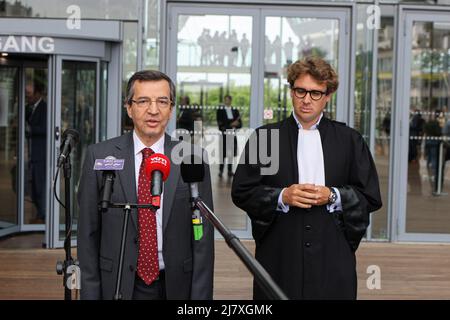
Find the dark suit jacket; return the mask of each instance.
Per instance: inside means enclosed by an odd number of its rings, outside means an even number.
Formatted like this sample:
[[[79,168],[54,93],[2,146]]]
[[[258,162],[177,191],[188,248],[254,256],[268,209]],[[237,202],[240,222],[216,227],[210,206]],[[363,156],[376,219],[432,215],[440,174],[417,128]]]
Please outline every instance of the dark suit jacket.
[[[279,145],[279,171],[273,175],[260,175],[260,169],[268,165],[249,161],[249,147],[248,142],[244,154],[247,158],[245,162],[241,161],[236,171],[232,187],[232,198],[234,203],[248,214],[252,222],[252,230],[256,245],[256,257],[290,299],[355,299],[357,286],[355,252],[369,224],[369,214],[381,207],[378,177],[370,152],[361,135],[356,131],[340,123],[323,117],[318,127],[322,144],[326,186],[336,187],[340,190],[343,212],[330,214],[327,210],[326,205],[303,209],[292,206],[287,214],[276,210],[279,196],[282,189],[299,182],[297,158],[298,127],[292,115],[287,119],[277,123],[264,126],[255,131],[258,138],[262,129],[279,131],[279,139],[275,141],[268,140],[266,150],[271,150],[271,145]],[[265,299],[265,294],[255,282],[254,291],[254,299]]]
[[[125,159],[124,169],[116,175],[112,197],[113,202],[123,202],[137,203],[137,195],[135,183],[134,146],[131,132],[120,137],[96,144],[88,147],[79,187],[78,198],[80,210],[78,229],[78,257],[81,269],[81,299],[112,299],[114,295],[118,265],[123,219],[123,209],[110,209],[104,213],[99,213],[97,209],[102,183],[102,172],[93,170],[95,159],[102,159],[111,155],[119,159]],[[171,160],[171,173],[164,184],[163,211],[163,254],[165,266],[167,299],[212,299],[213,293],[214,234],[212,225],[204,218],[204,237],[199,241],[194,241],[191,213],[189,201],[189,188],[180,176],[180,166]],[[138,255],[138,225],[137,210],[132,210],[130,222],[128,226],[123,270],[122,291],[123,299],[132,299]],[[212,207],[212,197],[209,167],[207,166],[204,183],[199,184],[200,194],[206,203]],[[172,142],[170,136],[165,135],[165,154],[170,158],[172,149],[180,142]]]
[[[32,163],[40,162],[45,164],[46,157],[47,129],[47,105],[45,101],[41,100],[32,113],[32,106],[27,106],[26,111],[27,109],[26,119],[30,127],[29,138],[31,142],[31,153],[30,158]]]
[[[220,142],[222,146],[219,150],[221,151],[221,158],[224,158],[227,154],[226,150],[227,146],[226,139],[230,137],[230,135],[227,135],[226,132],[227,129],[238,129],[242,127],[242,121],[240,118],[240,113],[236,108],[232,108],[232,112],[233,118],[228,120],[227,114],[225,109],[218,109],[216,113],[217,122],[219,130],[222,132],[222,138]],[[232,151],[234,156],[237,156],[237,139],[236,135],[233,135],[233,149]],[[239,118],[238,125],[239,126],[232,128],[231,123]],[[231,155],[231,147],[229,152]]]

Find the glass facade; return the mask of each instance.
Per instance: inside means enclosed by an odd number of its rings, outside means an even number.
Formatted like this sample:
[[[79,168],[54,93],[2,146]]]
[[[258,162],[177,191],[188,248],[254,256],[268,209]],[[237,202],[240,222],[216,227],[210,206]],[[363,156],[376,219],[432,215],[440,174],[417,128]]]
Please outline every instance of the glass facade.
[[[370,24],[374,1],[341,1],[340,5],[354,3],[356,21],[345,21],[350,25],[343,28],[338,19],[323,16],[320,9],[304,18],[283,13],[282,3],[275,8],[269,0],[242,6],[253,14],[226,13],[237,8],[234,4],[190,1],[190,7],[208,8],[208,14],[172,14],[170,5],[187,3],[183,1],[141,0],[102,0],[98,1],[64,0],[0,0],[0,17],[80,19],[123,20],[122,67],[122,102],[128,79],[138,68],[147,69],[174,70],[174,80],[177,86],[177,100],[174,115],[177,128],[192,131],[192,119],[202,121],[203,134],[221,152],[211,155],[226,165],[212,165],[214,198],[219,216],[234,230],[248,229],[248,224],[244,212],[225,213],[232,205],[229,193],[231,180],[227,176],[227,164],[232,163],[231,173],[237,162],[226,157],[237,158],[245,142],[245,137],[237,136],[236,148],[229,155],[221,139],[223,135],[218,118],[227,103],[239,112],[239,119],[230,131],[243,132],[256,126],[282,120],[290,115],[292,108],[285,70],[292,61],[310,54],[322,56],[336,68],[340,76],[352,80],[355,89],[350,94],[354,104],[345,107],[347,122],[360,132],[371,148],[378,171],[383,202],[383,208],[372,216],[368,239],[390,240],[392,233],[390,203],[393,197],[406,197],[405,219],[406,233],[450,234],[448,185],[450,178],[445,162],[449,159],[450,120],[449,103],[449,54],[450,24],[436,21],[413,21],[412,30],[411,59],[405,67],[411,72],[408,95],[409,120],[408,161],[400,165],[407,166],[407,191],[403,195],[391,189],[392,181],[397,178],[393,168],[395,139],[402,139],[394,129],[395,118],[404,107],[393,104],[398,91],[395,87],[395,47],[403,38],[397,39],[396,28],[400,1],[378,1],[380,17],[378,29]],[[39,210],[32,188],[33,177],[30,168],[17,160],[19,127],[22,117],[17,109],[19,101],[17,67],[0,65],[0,101],[3,112],[0,116],[0,140],[1,186],[13,186],[1,193],[6,199],[0,213],[0,229],[17,225],[17,216],[9,214],[22,204],[25,214],[24,223],[32,223]],[[64,65],[63,83],[68,91],[63,96],[61,116],[68,126],[77,126],[92,133],[85,136],[86,142],[106,139],[107,126],[108,62],[101,62],[99,70],[88,64],[77,63],[77,72],[68,60]],[[87,101],[86,106],[95,102],[100,110],[85,109],[76,116],[94,119],[96,114],[100,130],[84,127],[83,119],[69,117],[69,111],[77,110],[77,106],[68,106],[67,98],[72,97],[74,103],[80,102],[82,95],[89,98],[98,85],[101,99],[97,102]],[[354,70],[348,65],[340,66],[342,44],[338,39],[353,28],[356,32],[352,36],[355,45],[350,52]],[[48,77],[46,66],[24,68],[25,83]],[[18,168],[24,165],[24,202],[16,196]],[[450,12],[450,0],[441,0],[431,4],[425,1],[407,1],[431,10],[434,4],[441,5]],[[329,103],[326,110],[329,117],[338,119],[338,93]],[[132,123],[123,107],[121,117],[121,132],[132,130]],[[83,86],[73,91],[77,77],[90,77]],[[24,156],[31,157],[31,150],[24,130]],[[170,53],[168,44],[174,35],[176,45]],[[298,8],[312,8],[311,4],[298,1]],[[275,14],[254,13],[267,9],[280,11]],[[171,19],[176,19],[176,31],[170,30]],[[101,81],[91,86],[94,76]],[[254,86],[260,80],[261,87]]]

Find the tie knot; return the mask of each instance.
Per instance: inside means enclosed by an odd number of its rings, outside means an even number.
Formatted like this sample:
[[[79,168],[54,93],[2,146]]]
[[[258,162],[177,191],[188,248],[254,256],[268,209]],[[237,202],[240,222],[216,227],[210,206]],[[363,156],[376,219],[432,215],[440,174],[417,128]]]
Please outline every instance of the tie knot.
[[[150,148],[146,148],[142,149],[142,151],[143,159],[147,159],[149,157],[153,154],[154,154],[154,151]]]

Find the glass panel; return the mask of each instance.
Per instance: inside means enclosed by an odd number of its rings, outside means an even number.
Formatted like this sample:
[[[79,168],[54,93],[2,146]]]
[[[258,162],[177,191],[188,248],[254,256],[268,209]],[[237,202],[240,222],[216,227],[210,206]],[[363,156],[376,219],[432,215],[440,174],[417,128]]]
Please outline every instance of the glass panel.
[[[327,60],[337,71],[338,61],[338,47],[339,29],[338,20],[334,19],[329,19],[274,17],[266,17],[265,24],[264,75],[264,124],[276,122],[280,121],[289,117],[292,111],[292,103],[290,97],[289,85],[287,82],[287,68],[289,64],[308,55],[317,55]],[[336,113],[336,93],[327,105],[326,110],[328,117],[335,119]]]
[[[18,105],[19,101],[19,95],[18,68],[0,66],[0,162],[0,231],[18,224],[18,210],[17,205],[19,168],[18,165],[18,149],[19,133],[18,129],[19,125],[19,109]]]
[[[381,28],[378,32],[378,52],[377,95],[375,137],[375,147],[374,160],[376,165],[379,178],[383,207],[371,216],[372,238],[388,239],[387,224],[389,175],[389,165],[391,134],[390,130],[391,120],[392,101],[393,91],[392,93],[393,81],[392,75],[393,69],[393,58],[394,54],[393,50],[394,38],[394,19],[391,17],[385,17],[381,16]]]
[[[24,224],[44,224],[47,210],[46,205],[47,190],[45,189],[47,173],[46,157],[47,147],[47,86],[47,68],[30,68],[24,68],[25,74],[25,120],[26,125],[25,134],[26,141],[24,150],[25,158],[25,179]]]
[[[450,183],[450,172],[446,167],[446,160],[450,159],[449,139],[450,135],[450,115],[448,111],[449,99],[450,62],[449,58],[450,23],[414,22],[412,32],[410,107],[408,170],[408,180],[406,232],[435,233],[450,233],[450,217],[449,213],[450,201],[448,194]]]
[[[81,172],[81,167],[85,154],[88,145],[95,143],[95,110],[97,102],[96,99],[96,82],[97,64],[94,62],[66,61],[62,61],[61,123],[61,132],[64,132],[68,127],[77,130],[80,135],[80,140],[76,148],[71,154],[72,175],[71,176],[72,212],[73,217],[72,232],[74,237],[76,234],[76,228],[78,217],[78,205],[75,196],[77,187]],[[64,208],[60,208],[60,240],[64,239],[64,231],[65,213]],[[61,199],[63,203],[65,198],[64,191],[64,178],[61,176]],[[63,175],[62,169],[60,174]]]
[[[368,5],[359,4],[358,7],[358,16],[356,44],[356,51],[355,58],[356,62],[355,87],[354,100],[355,98],[354,117],[354,128],[360,132],[368,144],[370,143],[371,106],[372,90],[373,46],[374,28],[368,28],[366,23],[367,19],[367,12]]]
[[[144,2],[146,7],[144,9],[147,14],[144,19],[143,41],[143,61],[144,69],[152,69],[159,70],[159,53],[160,45],[159,47],[160,31],[160,21],[159,17],[160,13],[160,0],[149,0]]]
[[[177,128],[185,129],[190,131],[194,130],[194,120],[202,121],[204,142],[203,146],[208,151],[210,159],[215,211],[225,224],[232,229],[247,229],[247,219],[245,213],[233,205],[230,195],[231,191],[232,173],[238,161],[238,157],[245,144],[246,138],[242,133],[249,127],[251,84],[251,71],[252,17],[248,16],[224,15],[178,15],[177,51],[177,70],[176,81],[179,100],[176,107],[177,121]],[[233,106],[229,111],[225,109],[224,105]],[[220,168],[224,172],[219,176]],[[230,139],[223,139],[226,135]]]

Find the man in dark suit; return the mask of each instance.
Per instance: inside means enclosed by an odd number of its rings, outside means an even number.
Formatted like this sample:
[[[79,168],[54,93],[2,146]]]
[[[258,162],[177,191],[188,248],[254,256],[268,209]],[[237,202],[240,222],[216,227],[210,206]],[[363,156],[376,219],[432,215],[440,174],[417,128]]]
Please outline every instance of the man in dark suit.
[[[217,110],[216,115],[219,130],[223,133],[220,139],[219,148],[221,157],[221,162],[219,166],[219,176],[222,177],[225,162],[228,161],[228,176],[233,176],[232,167],[233,158],[237,156],[237,139],[235,130],[242,127],[242,122],[240,116],[239,110],[231,106],[232,98],[229,94],[224,97],[224,105]]]
[[[41,224],[45,223],[46,212],[45,203],[45,198],[46,166],[47,122],[47,105],[44,98],[45,87],[38,82],[33,85],[27,85],[25,91],[27,100],[26,113],[26,119],[28,126],[27,135],[29,150],[29,165],[31,173],[31,194],[32,200],[37,210],[36,217],[31,222]]]
[[[180,142],[171,141],[171,137],[164,132],[171,115],[175,98],[175,88],[170,78],[158,71],[142,71],[134,74],[128,82],[126,104],[128,115],[133,120],[134,130],[122,136],[103,142],[88,147],[79,187],[78,199],[80,208],[78,231],[78,254],[81,270],[81,299],[111,299],[114,295],[117,275],[123,216],[123,209],[110,209],[106,212],[99,213],[97,207],[102,186],[102,173],[93,171],[94,159],[103,159],[108,156],[113,156],[118,159],[125,159],[124,169],[116,175],[111,202],[147,203],[150,196],[150,184],[143,171],[144,160],[153,152],[163,153],[171,159],[171,172],[164,185],[162,207],[154,213],[147,209],[132,210],[131,221],[128,226],[124,260],[122,291],[123,299],[213,299],[214,234],[212,226],[205,219],[203,223],[204,233],[202,240],[194,240],[189,197],[189,188],[180,177],[180,165],[171,158],[172,151]],[[205,181],[199,185],[199,191],[208,206],[212,206],[212,198],[209,168],[207,168]]]
[[[288,79],[294,111],[288,119],[258,128],[255,134],[255,146],[246,145],[244,156],[237,169],[232,187],[232,199],[236,205],[246,211],[252,222],[252,231],[256,244],[256,258],[264,267],[290,299],[356,299],[357,287],[355,252],[369,224],[369,214],[381,207],[378,176],[368,147],[359,133],[343,124],[323,117],[323,110],[338,86],[337,75],[330,65],[320,58],[308,57],[291,65],[288,70]],[[271,152],[272,163],[268,164],[255,159],[255,154],[248,154],[252,150],[257,150],[257,157],[266,156],[267,152],[260,154],[262,146]],[[266,298],[260,287],[254,283],[254,299]],[[264,175],[263,170],[273,166],[274,162],[278,162],[278,171],[271,175]],[[276,143],[280,149],[272,148]]]

